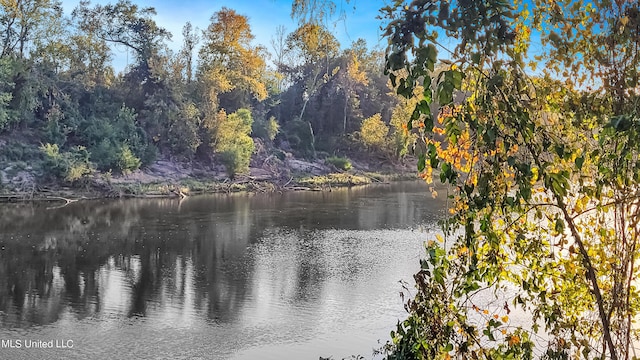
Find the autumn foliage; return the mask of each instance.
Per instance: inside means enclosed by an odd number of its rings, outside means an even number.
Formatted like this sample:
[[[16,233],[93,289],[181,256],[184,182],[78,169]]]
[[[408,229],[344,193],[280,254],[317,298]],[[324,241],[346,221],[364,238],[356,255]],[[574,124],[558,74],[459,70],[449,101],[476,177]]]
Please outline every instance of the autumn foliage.
[[[634,324],[640,308],[640,294],[636,286],[639,237],[640,128],[638,74],[640,67],[640,19],[637,2],[592,1],[587,4],[568,1],[418,1],[398,2],[382,10],[387,21],[387,72],[399,95],[414,99],[416,105],[405,127],[419,134],[419,171],[428,183],[436,175],[450,196],[449,216],[443,223],[442,234],[426,244],[427,255],[415,277],[417,291],[407,304],[409,318],[398,324],[386,349],[388,359],[511,358],[589,358],[631,359],[640,334]],[[451,48],[439,43],[442,34],[457,40]],[[444,71],[434,71],[440,53],[448,65]],[[516,311],[521,321],[514,321],[508,315]]]

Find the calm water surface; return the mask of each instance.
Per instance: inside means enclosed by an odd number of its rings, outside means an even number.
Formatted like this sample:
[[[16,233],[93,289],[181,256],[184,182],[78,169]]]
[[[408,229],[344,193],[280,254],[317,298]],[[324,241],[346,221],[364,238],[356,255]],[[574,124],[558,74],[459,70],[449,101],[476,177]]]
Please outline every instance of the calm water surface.
[[[52,210],[52,204],[0,205],[0,340],[0,359],[314,359],[331,356],[337,359],[358,353],[370,359],[373,350],[385,342],[398,319],[404,317],[399,280],[409,280],[418,267],[423,242],[435,229],[444,208],[443,199],[432,199],[425,184],[412,182],[319,192],[260,195],[198,196],[185,199],[157,199],[81,202]],[[73,344],[73,348],[25,348],[29,340],[56,341],[60,344]]]

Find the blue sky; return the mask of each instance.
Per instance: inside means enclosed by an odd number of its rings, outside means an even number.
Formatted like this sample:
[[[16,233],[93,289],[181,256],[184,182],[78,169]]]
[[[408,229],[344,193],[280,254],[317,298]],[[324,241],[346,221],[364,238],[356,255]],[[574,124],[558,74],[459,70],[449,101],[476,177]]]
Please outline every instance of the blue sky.
[[[154,18],[159,25],[169,30],[174,35],[170,47],[176,50],[180,48],[182,41],[182,28],[187,21],[203,30],[209,24],[211,15],[223,7],[234,9],[240,14],[248,17],[255,37],[255,43],[264,45],[271,52],[270,41],[277,26],[284,25],[287,31],[291,33],[297,26],[290,16],[292,0],[237,0],[233,1],[225,0],[164,0],[160,1],[146,0],[131,0],[140,6],[150,6],[156,8],[157,14]],[[379,9],[384,6],[385,0],[351,0],[350,4],[342,3],[337,0],[339,11],[341,6],[346,16],[345,20],[332,25],[332,30],[344,48],[359,38],[364,38],[371,48],[377,45],[383,48],[387,45],[385,41],[380,39],[380,20],[376,19]],[[126,64],[126,51],[115,49],[114,54],[114,67],[120,71]],[[78,5],[79,0],[62,0],[63,9],[67,15]],[[93,0],[91,4],[105,4],[118,2],[116,0]]]

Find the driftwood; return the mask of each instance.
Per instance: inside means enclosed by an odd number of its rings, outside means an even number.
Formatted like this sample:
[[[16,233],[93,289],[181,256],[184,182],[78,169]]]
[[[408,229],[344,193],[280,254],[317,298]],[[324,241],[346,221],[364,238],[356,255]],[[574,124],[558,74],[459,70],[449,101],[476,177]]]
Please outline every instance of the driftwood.
[[[69,199],[64,197],[56,196],[47,196],[47,199],[54,200],[61,200],[65,201],[65,204],[59,206],[49,207],[45,208],[48,210],[51,209],[55,209],[62,208],[74,202],[76,202],[82,199],[83,198],[77,199]]]
[[[17,194],[0,195],[0,202],[50,202],[59,200],[64,202],[64,204],[60,206],[50,207],[46,208],[49,209],[60,208],[81,200],[85,200],[90,199],[84,196],[75,199],[63,197],[64,196],[50,195],[34,196],[33,194],[21,193],[15,193]]]
[[[291,186],[283,188],[284,190],[297,191],[321,191],[321,189],[314,188],[301,186]]]
[[[182,199],[186,198],[187,196],[181,189],[178,185],[174,184],[173,187],[174,188],[169,188],[169,193],[172,193],[177,195]]]

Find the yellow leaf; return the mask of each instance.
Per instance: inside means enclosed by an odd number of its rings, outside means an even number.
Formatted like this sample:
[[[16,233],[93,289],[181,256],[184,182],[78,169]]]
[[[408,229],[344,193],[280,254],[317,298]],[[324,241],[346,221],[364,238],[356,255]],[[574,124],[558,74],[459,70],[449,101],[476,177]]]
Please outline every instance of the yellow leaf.
[[[626,26],[629,21],[629,18],[626,16],[625,16],[621,18],[620,21],[623,27]]]
[[[436,238],[438,242],[443,243],[444,241],[444,239],[442,235],[440,234],[436,234]]]
[[[516,345],[520,343],[520,339],[519,336],[515,335],[513,335],[509,338],[508,342],[509,346],[511,346]]]

